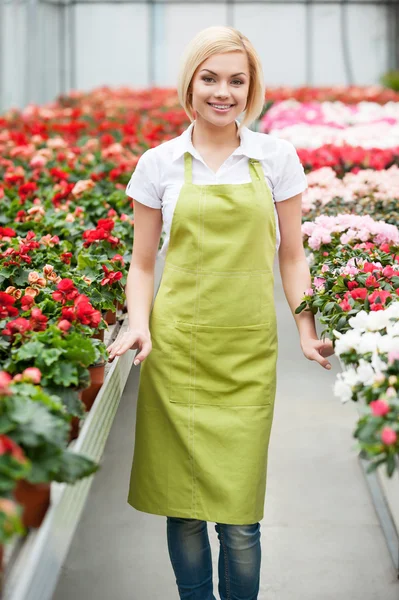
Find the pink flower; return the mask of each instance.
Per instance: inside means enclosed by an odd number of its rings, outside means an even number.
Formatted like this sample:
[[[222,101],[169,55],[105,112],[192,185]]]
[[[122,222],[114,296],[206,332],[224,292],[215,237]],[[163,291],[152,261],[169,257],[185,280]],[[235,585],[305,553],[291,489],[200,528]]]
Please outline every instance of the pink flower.
[[[370,405],[373,415],[379,417],[385,416],[389,411],[390,409],[389,405],[383,400],[378,400],[370,402]]]
[[[384,428],[381,433],[381,438],[382,442],[386,445],[392,445],[396,443],[397,439],[397,435],[395,431],[390,427],[384,427]]]
[[[65,332],[69,330],[71,326],[71,322],[65,319],[59,320],[58,327],[61,331]]]
[[[11,383],[12,379],[12,378],[8,373],[4,371],[0,371],[0,394],[8,394],[9,392],[9,384]]]
[[[29,379],[32,383],[37,384],[39,384],[41,380],[41,372],[38,368],[34,367],[28,367],[30,368],[26,368],[23,372],[23,377]]]
[[[347,299],[343,299],[339,304],[343,311],[350,311],[352,308],[351,304],[349,303]]]
[[[324,286],[325,282],[325,278],[315,277],[313,281],[313,283],[315,287],[319,287]]]
[[[304,295],[307,296],[313,296],[314,292],[312,288],[309,288],[305,290]]]
[[[321,268],[321,272],[324,273],[329,271],[329,266],[325,264],[323,264]]]
[[[388,363],[391,364],[396,360],[398,360],[399,362],[399,351],[392,351],[388,353]]]

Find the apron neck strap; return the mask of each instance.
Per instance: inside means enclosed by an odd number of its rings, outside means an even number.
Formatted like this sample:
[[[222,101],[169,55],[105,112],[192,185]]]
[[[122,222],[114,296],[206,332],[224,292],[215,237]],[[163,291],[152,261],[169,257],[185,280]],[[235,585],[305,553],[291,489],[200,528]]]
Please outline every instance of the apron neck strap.
[[[254,159],[249,159],[249,170],[252,182],[255,182],[264,179],[264,174],[261,166],[258,160]],[[184,157],[184,177],[185,183],[192,183],[192,156],[189,152],[185,152]]]
[[[263,170],[258,160],[256,159],[251,159],[250,157],[249,162],[249,169],[252,182],[255,182],[264,179],[264,175]]]
[[[192,183],[192,156],[189,152],[185,152],[184,157],[184,173],[185,183]]]

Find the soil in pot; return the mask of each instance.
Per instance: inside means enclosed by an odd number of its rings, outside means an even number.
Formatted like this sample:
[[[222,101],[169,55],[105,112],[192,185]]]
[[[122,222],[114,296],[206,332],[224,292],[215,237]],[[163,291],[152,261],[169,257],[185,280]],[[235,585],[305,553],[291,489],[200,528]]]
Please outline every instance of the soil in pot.
[[[14,491],[15,500],[23,506],[22,521],[25,527],[38,528],[41,524],[48,509],[50,504],[50,483],[32,484],[23,479],[18,481],[17,485]]]

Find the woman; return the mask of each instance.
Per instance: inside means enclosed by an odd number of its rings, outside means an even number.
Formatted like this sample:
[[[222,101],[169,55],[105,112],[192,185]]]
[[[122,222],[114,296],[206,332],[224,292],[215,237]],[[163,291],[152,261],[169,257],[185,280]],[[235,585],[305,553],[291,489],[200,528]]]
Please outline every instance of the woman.
[[[138,510],[166,516],[168,548],[181,599],[213,600],[212,566],[206,521],[214,521],[220,542],[219,567],[219,592],[222,600],[252,600],[258,597],[261,553],[259,521],[263,518],[268,446],[273,415],[276,380],[277,337],[273,289],[273,264],[277,247],[284,290],[297,325],[303,354],[328,369],[330,365],[325,357],[332,353],[331,342],[318,340],[312,313],[294,314],[306,288],[310,287],[310,275],[303,249],[301,231],[301,195],[307,182],[294,147],[288,142],[250,131],[246,126],[260,115],[264,102],[264,86],[260,59],[248,39],[231,27],[210,27],[200,32],[187,47],[182,60],[178,86],[179,99],[192,123],[182,135],[143,153],[126,190],[134,200],[135,238],[127,285],[129,330],[109,347],[110,360],[131,348],[139,348],[134,364],[143,363],[140,378],[134,455],[128,502]],[[165,260],[164,272],[152,311],[155,261],[162,227],[167,235],[161,253]],[[236,118],[243,113],[241,125]]]

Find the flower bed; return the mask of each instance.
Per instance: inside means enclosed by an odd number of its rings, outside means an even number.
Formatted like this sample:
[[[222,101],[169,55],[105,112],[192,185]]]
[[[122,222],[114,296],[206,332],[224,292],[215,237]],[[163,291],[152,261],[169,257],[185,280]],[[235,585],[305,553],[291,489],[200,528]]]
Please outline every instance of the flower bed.
[[[399,349],[399,331],[398,327],[399,305],[399,229],[393,225],[375,221],[368,216],[340,215],[334,217],[320,216],[313,222],[304,223],[302,229],[312,273],[312,285],[304,294],[303,300],[296,312],[307,310],[319,315],[320,322],[325,326],[322,334],[333,340],[336,353],[345,369],[338,377],[335,390],[342,400],[365,400],[367,405],[354,433],[360,447],[370,460],[369,471],[385,463],[388,476],[392,476],[397,464],[395,458],[399,453],[398,435],[399,431],[397,369],[397,360],[392,352]],[[368,328],[376,327],[377,322],[380,339],[378,343],[367,334]],[[389,410],[377,419],[376,413],[389,399]]]
[[[297,147],[304,148],[317,148],[325,144],[359,146],[366,148],[392,148],[399,146],[399,102],[389,102],[383,105],[370,102],[361,102],[356,105],[348,105],[340,102],[308,103],[301,103],[294,100],[288,100],[273,105],[263,118],[260,125],[260,131],[268,133],[290,141]]]
[[[325,167],[314,171],[307,176],[309,187],[303,195],[303,201],[302,208],[304,220],[312,220],[321,215],[334,215],[348,213],[362,215],[368,214],[374,219],[399,226],[399,168],[395,165],[388,169],[377,171],[369,169],[360,170],[354,169],[352,173],[347,173],[343,178],[339,178],[333,168]]]

